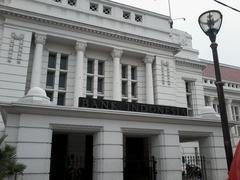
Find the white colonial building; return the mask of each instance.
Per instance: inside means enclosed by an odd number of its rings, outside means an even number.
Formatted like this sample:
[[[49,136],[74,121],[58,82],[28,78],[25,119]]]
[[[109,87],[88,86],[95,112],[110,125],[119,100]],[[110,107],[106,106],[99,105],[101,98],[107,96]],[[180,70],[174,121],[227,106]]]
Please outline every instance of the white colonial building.
[[[233,139],[232,143],[234,147],[237,145],[240,139],[240,71],[239,67],[236,67],[228,65],[221,64],[221,73],[222,79],[224,83],[224,87],[226,103],[226,107],[228,116],[228,120],[232,121],[232,120],[236,121],[236,126],[235,126],[231,129],[232,133],[232,137]],[[207,106],[211,106],[213,107],[215,111],[219,113],[219,108],[217,94],[215,84],[215,73],[213,64],[211,62],[202,60],[206,65],[206,68],[204,68],[203,73],[203,82],[205,101],[205,105]]]
[[[203,80],[202,71],[207,64],[198,59],[198,51],[192,48],[191,36],[185,32],[169,28],[170,17],[106,0],[0,0],[0,108],[5,127],[5,132],[8,136],[6,142],[16,147],[18,161],[27,165],[22,178],[26,180],[67,180],[72,178],[88,180],[145,180],[149,179],[166,180],[181,179],[183,170],[180,143],[192,141],[197,142],[200,153],[205,157],[204,170],[202,177],[209,180],[225,180],[227,176],[227,171],[222,131],[219,116],[211,107],[205,107],[204,96],[216,97],[216,93],[211,91]],[[230,126],[234,125],[234,121],[230,120]]]

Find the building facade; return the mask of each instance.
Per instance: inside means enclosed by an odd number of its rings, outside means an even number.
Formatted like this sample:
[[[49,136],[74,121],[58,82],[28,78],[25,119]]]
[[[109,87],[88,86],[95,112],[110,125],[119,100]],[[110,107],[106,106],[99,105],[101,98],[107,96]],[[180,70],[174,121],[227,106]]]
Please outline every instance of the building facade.
[[[213,180],[223,180],[227,178],[227,171],[221,126],[218,114],[210,107],[205,107],[204,95],[207,96],[203,82],[202,70],[206,65],[198,59],[198,51],[192,48],[191,36],[185,32],[169,28],[170,17],[106,0],[2,0],[0,7],[0,39],[1,43],[0,84],[0,102],[1,113],[5,127],[5,132],[8,136],[6,141],[16,147],[18,161],[24,163],[27,167],[23,175],[23,180],[43,180],[70,179],[74,176],[88,180],[137,180],[139,176],[146,179],[150,176],[155,176],[159,180],[181,179],[183,170],[180,143],[192,141],[198,142],[200,153],[206,158],[205,169],[205,178]],[[147,170],[152,170],[153,175],[148,175]],[[151,163],[155,166],[148,167],[147,163]],[[234,125],[234,121],[230,121],[230,125]]]
[[[232,127],[231,132],[232,130],[232,143],[235,147],[238,143],[240,138],[239,113],[240,113],[239,109],[240,103],[239,98],[240,78],[240,71],[238,67],[227,65],[222,64],[221,67],[221,71],[222,79],[224,83],[224,87],[226,103],[226,107],[228,116],[228,120],[232,121],[230,120],[236,121],[236,126]],[[219,113],[219,108],[217,95],[215,85],[215,77],[214,73],[215,73],[213,64],[211,62],[205,61],[202,60],[202,62],[206,63],[206,67],[203,71],[203,82],[205,101],[205,105],[207,106],[211,106],[213,107],[215,111]]]

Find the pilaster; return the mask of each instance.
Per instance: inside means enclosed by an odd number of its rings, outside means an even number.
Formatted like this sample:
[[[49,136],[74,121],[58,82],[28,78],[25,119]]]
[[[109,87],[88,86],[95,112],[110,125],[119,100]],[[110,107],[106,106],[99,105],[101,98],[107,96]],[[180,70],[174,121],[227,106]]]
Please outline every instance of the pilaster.
[[[156,158],[157,162],[157,180],[166,180],[179,179],[181,176],[182,171],[180,161],[181,163],[180,145],[178,132],[174,131],[175,132],[167,132],[161,131],[163,132],[158,135],[152,136],[151,139],[151,147],[152,155]]]
[[[46,35],[42,34],[35,33],[35,46],[33,62],[32,72],[31,81],[31,88],[36,87],[40,87],[41,77],[42,63],[43,47],[45,44],[46,39]]]
[[[225,100],[226,104],[226,106],[228,121],[234,120],[233,119],[232,114],[232,110],[231,106],[232,104],[232,100],[231,99],[227,99]]]
[[[146,76],[146,103],[149,104],[154,104],[154,99],[153,82],[153,77],[152,68],[152,64],[154,60],[154,56],[148,55],[146,55],[145,59],[144,57],[144,62],[146,66],[146,73],[145,78]]]
[[[84,55],[87,44],[84,42],[77,41],[76,44],[75,48],[76,52],[76,57],[75,74],[74,92],[74,107],[78,107],[78,101],[79,97],[83,97],[83,93],[84,75]]]
[[[121,49],[114,49],[111,54],[113,59],[113,89],[112,87],[113,93],[112,91],[113,95],[112,96],[113,100],[120,101],[121,101],[121,83],[120,66],[120,60],[122,56],[123,52]]]
[[[123,141],[122,132],[118,131],[112,131],[106,130],[108,131],[104,131],[95,133],[94,137],[93,148],[93,162],[94,160],[93,169],[93,180],[123,180]]]

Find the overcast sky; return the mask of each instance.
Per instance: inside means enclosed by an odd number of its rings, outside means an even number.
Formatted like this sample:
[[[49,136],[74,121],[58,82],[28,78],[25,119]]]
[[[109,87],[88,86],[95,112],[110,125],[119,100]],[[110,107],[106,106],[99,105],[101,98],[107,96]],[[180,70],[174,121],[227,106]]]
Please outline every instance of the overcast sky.
[[[193,41],[193,47],[198,50],[200,53],[199,57],[208,60],[212,60],[212,56],[210,47],[210,41],[207,36],[203,33],[198,24],[198,18],[200,14],[208,10],[216,9],[221,11],[223,15],[223,23],[220,31],[217,37],[218,48],[219,58],[220,63],[228,64],[238,66],[240,67],[240,13],[232,10],[217,3],[213,0],[170,0],[171,6],[172,18],[179,18],[183,17],[187,20],[174,20],[174,28],[182,30],[187,32],[192,35]],[[168,8],[168,0],[112,0],[114,1],[125,4],[155,12],[166,15],[169,15]],[[218,0],[232,6],[240,10],[240,0]]]

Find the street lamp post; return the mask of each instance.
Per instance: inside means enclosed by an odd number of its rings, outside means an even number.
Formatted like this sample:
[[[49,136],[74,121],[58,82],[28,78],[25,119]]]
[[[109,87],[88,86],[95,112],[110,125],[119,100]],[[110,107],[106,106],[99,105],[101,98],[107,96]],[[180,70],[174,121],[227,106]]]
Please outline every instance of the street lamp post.
[[[228,121],[227,116],[225,101],[223,86],[224,84],[221,79],[221,75],[220,70],[218,56],[217,48],[218,44],[214,41],[216,41],[216,36],[218,32],[220,29],[222,22],[222,15],[219,11],[215,10],[210,10],[212,11],[207,11],[200,15],[198,21],[201,28],[206,35],[210,38],[211,44],[210,46],[212,50],[214,64],[215,70],[216,82],[215,84],[217,88],[218,99],[219,103],[221,120],[222,130],[223,134],[225,151],[227,160],[228,170],[230,170],[231,163],[232,161],[233,155],[230,136]]]

